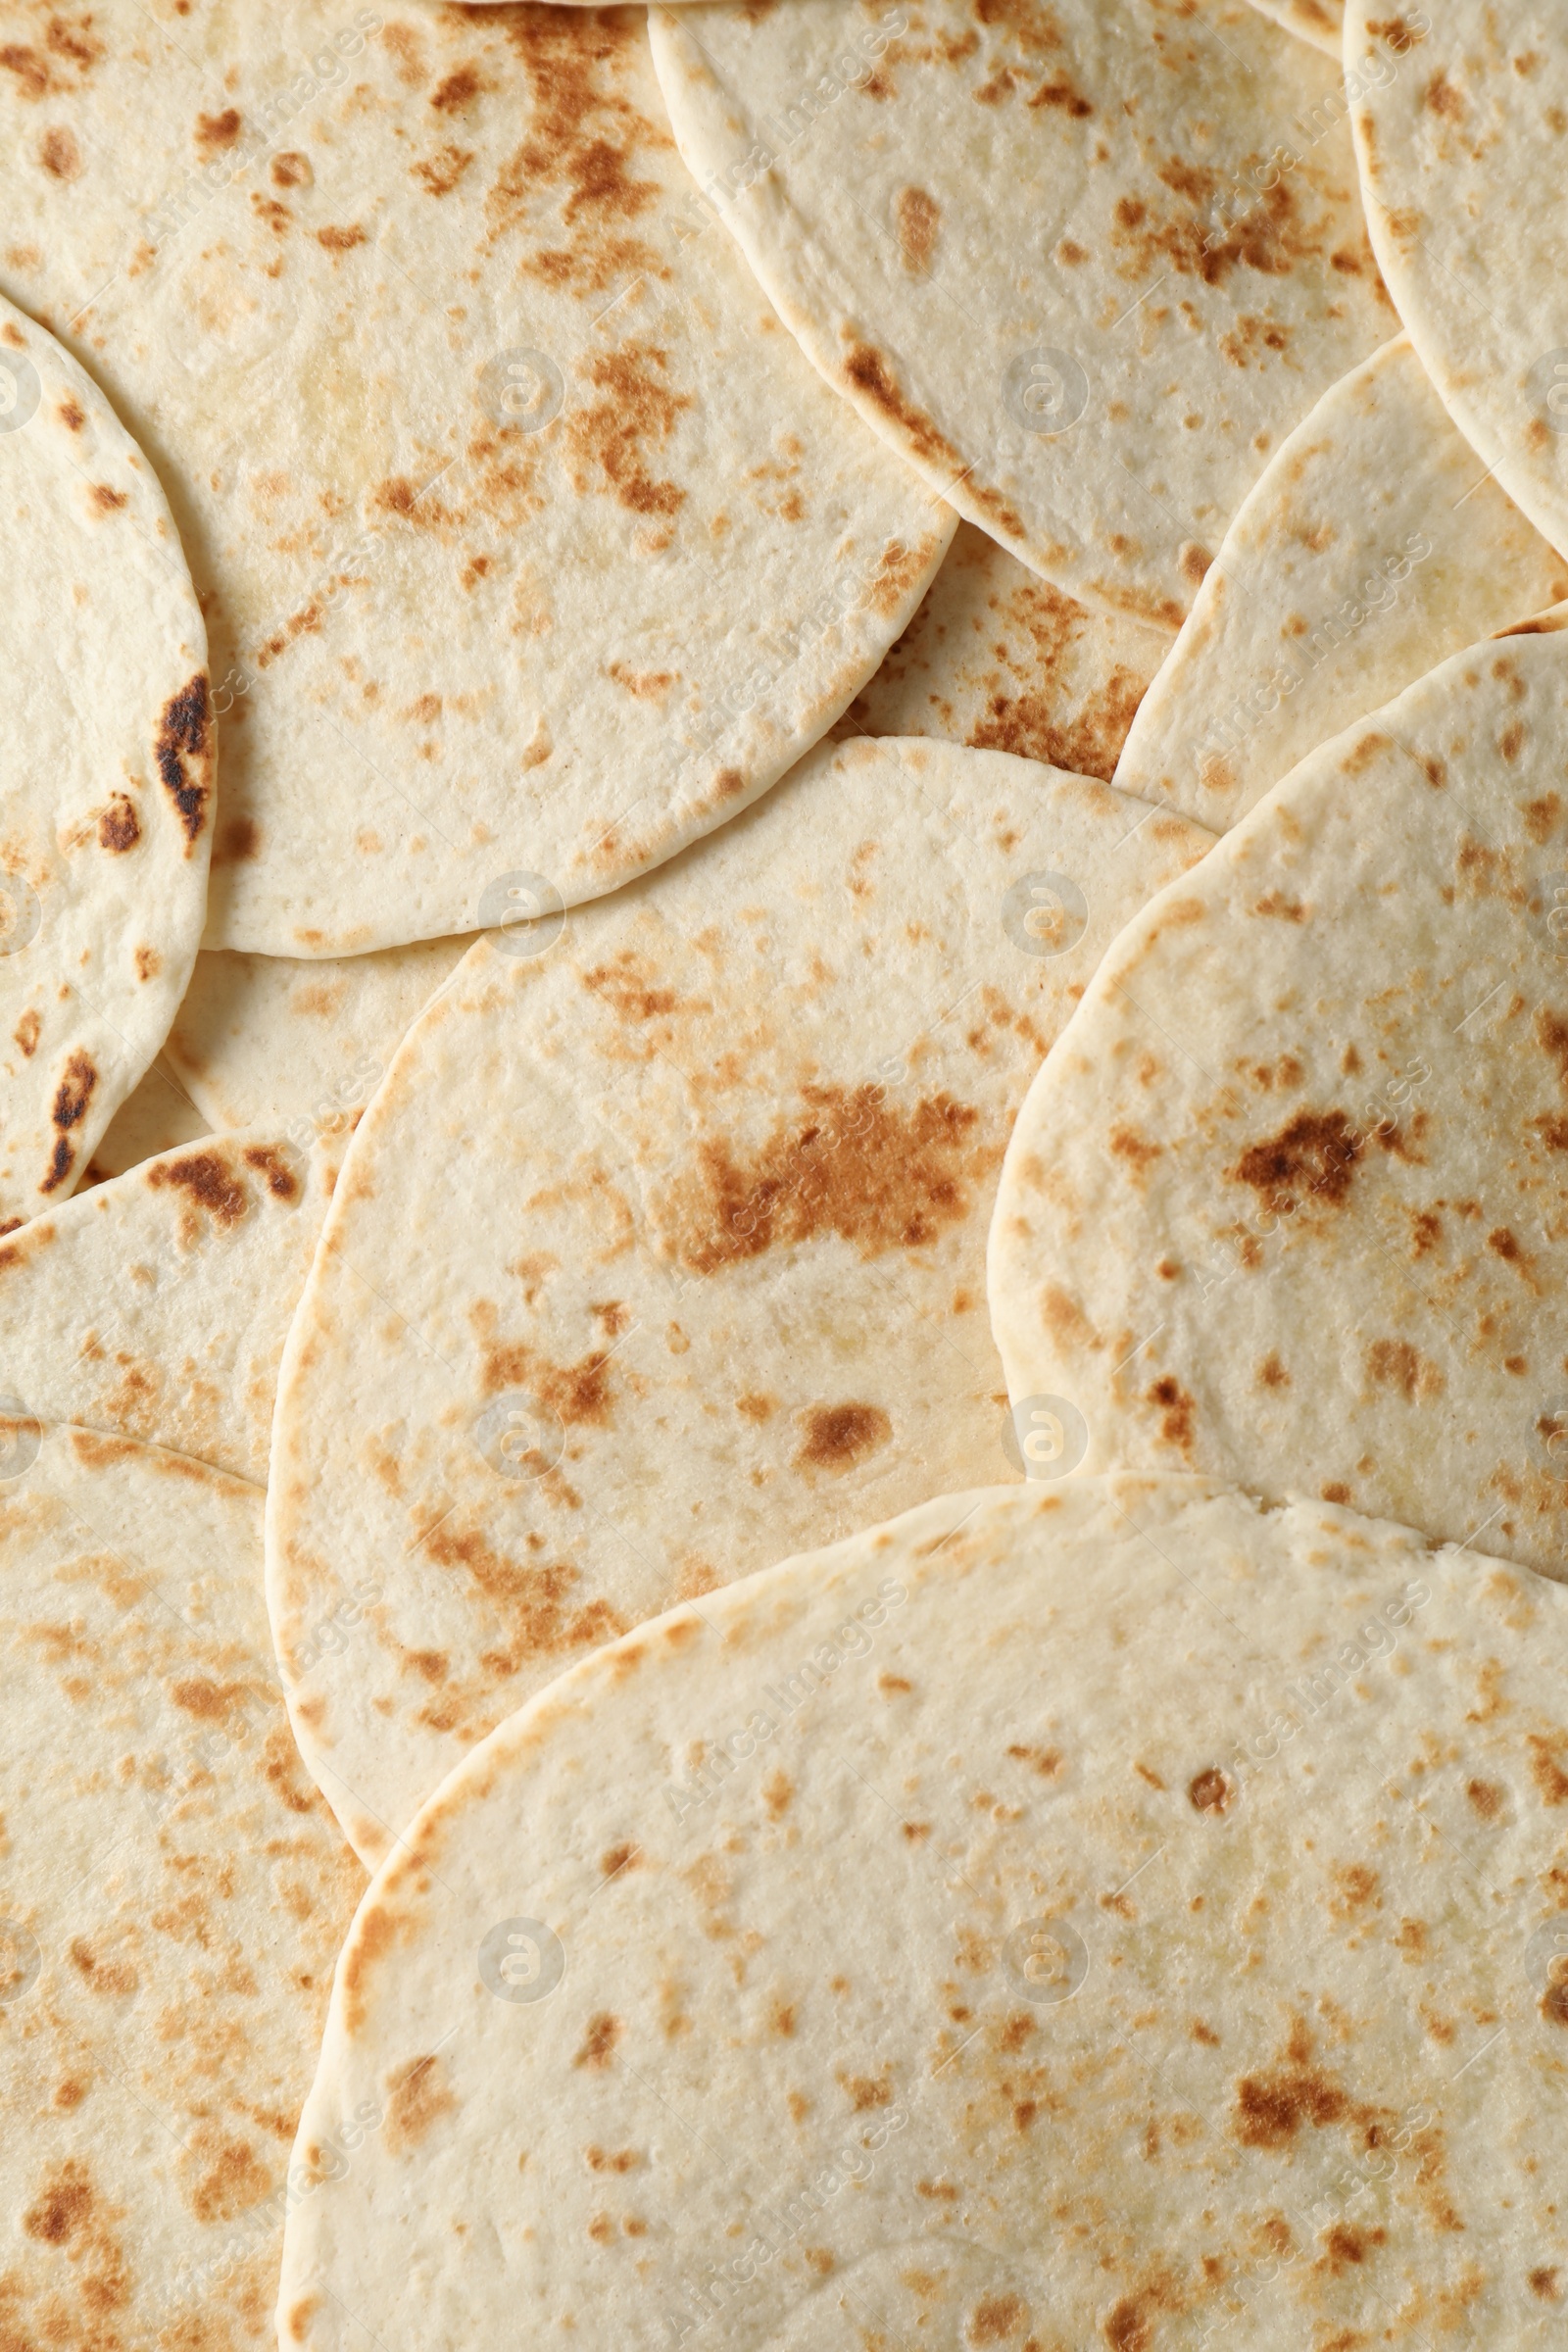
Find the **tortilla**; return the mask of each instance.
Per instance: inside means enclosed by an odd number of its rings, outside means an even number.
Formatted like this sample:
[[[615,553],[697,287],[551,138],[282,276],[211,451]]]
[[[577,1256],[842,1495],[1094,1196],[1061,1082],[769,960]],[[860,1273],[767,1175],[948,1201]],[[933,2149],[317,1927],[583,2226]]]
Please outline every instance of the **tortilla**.
[[[159,1054],[100,1138],[79,1189],[117,1177],[147,1159],[206,1136],[212,1123],[201,1116],[163,1054]]]
[[[23,2344],[270,2347],[289,2149],[338,1945],[364,1882],[299,1767],[271,1668],[260,1590],[260,1494],[179,1455],[72,1430],[0,1422],[0,1642],[5,1654],[8,1738],[0,1754],[0,2089],[8,2121],[0,2160],[7,2244],[0,2306],[11,2341]]]
[[[1120,789],[1170,805],[1224,831],[1313,748],[1382,705],[1452,653],[1568,597],[1568,567],[1490,478],[1438,399],[1407,338],[1400,336],[1331,391],[1281,447],[1234,518],[1165,666],[1139,708],[1114,775]]]
[[[302,2121],[279,2307],[280,2340],[305,2352],[468,2341],[498,2314],[515,2341],[857,2352],[870,2346],[1145,2348],[1223,2339],[1262,2345],[1444,2341],[1461,2309],[1480,2343],[1546,2344],[1568,2275],[1549,2086],[1564,2068],[1564,1595],[1554,1587],[1318,1503],[1269,1513],[1205,1481],[1126,1478],[952,1496],[669,1615],[573,1668],[456,1769],[368,1891],[338,1969],[320,2064]],[[368,2109],[388,2124],[351,2157],[340,2121]]]
[[[316,961],[206,951],[201,955],[166,1048],[170,1061],[212,1126],[224,1130],[269,1123],[284,1128],[297,1149],[307,1150],[315,1134],[346,1134],[384,1073],[399,1041],[429,998],[440,988],[472,942],[463,939],[434,941],[357,957]]]
[[[821,747],[754,812],[613,901],[479,945],[411,1031],[358,1126],[284,1356],[270,1468],[268,1589],[301,1750],[359,1851],[378,1857],[453,1762],[570,1660],[664,1607],[952,1486],[1009,1476],[1004,1380],[984,1320],[984,1236],[1006,1137],[1034,1071],[1129,911],[1202,854],[1211,836],[1091,782],[999,755],[912,740]],[[360,1630],[329,1649],[317,1629],[352,1608]]]
[[[840,734],[931,735],[980,748],[1004,751],[1108,781],[1141,698],[1171,648],[1169,635],[1127,619],[1089,611],[1028,571],[972,524],[962,522],[930,589],[905,632],[837,725]]]
[[[162,1445],[257,1482],[266,1480],[272,1406],[283,1344],[312,1260],[342,1153],[340,1145],[298,1151],[276,1128],[180,1146],[104,1183],[0,1244],[0,1396],[20,1399],[34,1416]]]
[[[1023,1106],[1002,1180],[990,1249],[990,1312],[1017,1412],[1068,1420],[1083,1467],[1186,1467],[1227,1477],[1268,1498],[1314,1492],[1555,1575],[1568,1574],[1562,1152],[1568,1149],[1568,814],[1561,786],[1568,742],[1568,639],[1558,630],[1493,641],[1454,657],[1376,715],[1317,750],[1226,836],[1198,872],[1152,901],[1112,949]]]
[[[207,946],[327,957],[488,926],[520,881],[575,904],[659,861],[758,797],[825,731],[898,636],[943,554],[954,518],[816,383],[682,170],[664,125],[641,13],[392,5],[378,13],[303,0],[282,8],[164,0],[156,26],[139,0],[102,0],[54,39],[33,0],[0,0],[0,143],[26,161],[10,185],[0,285],[74,340],[163,467],[208,611],[225,775]]]
[[[1568,310],[1551,191],[1560,178],[1568,94],[1568,54],[1553,17],[1498,10],[1487,0],[1446,0],[1442,10],[1392,12],[1347,0],[1345,56],[1368,222],[1378,258],[1412,340],[1452,418],[1523,512],[1553,545],[1568,553]]]
[[[1181,622],[1225,526],[1267,456],[1327,387],[1383,342],[1396,323],[1367,245],[1337,74],[1236,0],[1054,0],[1052,7],[916,0],[852,25],[834,0],[757,10],[738,0],[690,17],[652,12],[653,52],[680,149],[782,317],[825,378],[966,517],[1077,601],[1168,628]]]
[[[191,968],[205,913],[214,761],[203,621],[168,507],[150,467],[94,383],[53,339],[0,298],[0,542],[10,585],[0,600],[0,674],[6,679],[8,747],[0,877],[0,1233],[70,1198],[108,1123],[155,1056]]]
[[[1262,15],[1314,45],[1338,63],[1343,55],[1344,0],[1250,0]]]

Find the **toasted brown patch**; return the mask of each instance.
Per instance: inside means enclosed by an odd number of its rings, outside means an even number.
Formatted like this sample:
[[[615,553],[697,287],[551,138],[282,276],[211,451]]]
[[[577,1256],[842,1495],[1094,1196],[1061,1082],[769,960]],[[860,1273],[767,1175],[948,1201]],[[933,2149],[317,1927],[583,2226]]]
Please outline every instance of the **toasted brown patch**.
[[[674,391],[668,381],[668,352],[649,343],[628,343],[616,352],[591,357],[580,370],[603,398],[571,412],[565,428],[575,487],[580,494],[609,491],[622,507],[643,515],[674,516],[685,502],[687,492],[674,480],[655,477],[646,459],[650,445],[668,441],[680,415],[693,405],[691,395]]]
[[[1228,1810],[1233,1798],[1233,1787],[1226,1774],[1217,1767],[1207,1767],[1193,1777],[1188,1786],[1188,1797],[1193,1808],[1199,1812],[1222,1815]]]
[[[70,129],[63,126],[54,126],[46,132],[40,144],[39,159],[45,172],[53,178],[67,182],[78,177],[83,166],[78,143]]]
[[[114,854],[123,854],[134,848],[140,839],[140,825],[134,807],[126,795],[117,794],[100,816],[97,829],[100,846]]]
[[[1365,1149],[1343,1109],[1324,1112],[1304,1111],[1297,1114],[1278,1135],[1250,1147],[1229,1174],[1232,1180],[1245,1183],[1256,1191],[1275,1214],[1293,1213],[1302,1200],[1316,1199],[1338,1206],[1348,1197],[1356,1162]]]
[[[589,2019],[583,2042],[573,2059],[574,2068],[608,2069],[622,2029],[618,2020],[607,2012],[598,2012]]]
[[[84,1116],[98,1081],[96,1069],[88,1055],[78,1049],[69,1056],[64,1074],[57,1088],[51,1115],[56,1134],[49,1172],[39,1189],[47,1196],[68,1179],[76,1153],[69,1133]]]
[[[849,1401],[840,1405],[812,1407],[805,1416],[806,1432],[794,1458],[795,1466],[820,1468],[842,1473],[892,1441],[892,1423],[881,1407]]]
[[[199,673],[164,708],[156,749],[157,769],[182,822],[188,850],[199,838],[205,823],[212,783],[213,737],[209,682],[205,673]]]
[[[176,1188],[194,1204],[206,1210],[220,1226],[228,1229],[240,1221],[249,1206],[247,1192],[227,1160],[217,1151],[191,1153],[177,1160],[157,1162],[148,1169],[147,1182],[153,1190]]]
[[[259,1174],[274,1198],[291,1202],[299,1197],[301,1189],[299,1180],[280,1148],[271,1146],[246,1146],[241,1153],[245,1164]]]
[[[439,2057],[429,2054],[410,2061],[394,2073],[389,2082],[384,2130],[386,2146],[395,2155],[408,2154],[420,2144],[441,2115],[455,2110],[458,2102],[442,2082]]]
[[[895,210],[902,265],[909,274],[921,274],[928,267],[940,225],[940,209],[935,200],[924,190],[909,185],[897,196]]]
[[[124,509],[128,503],[128,494],[115,489],[111,485],[99,483],[91,486],[89,496],[94,509],[101,514],[109,514]]]

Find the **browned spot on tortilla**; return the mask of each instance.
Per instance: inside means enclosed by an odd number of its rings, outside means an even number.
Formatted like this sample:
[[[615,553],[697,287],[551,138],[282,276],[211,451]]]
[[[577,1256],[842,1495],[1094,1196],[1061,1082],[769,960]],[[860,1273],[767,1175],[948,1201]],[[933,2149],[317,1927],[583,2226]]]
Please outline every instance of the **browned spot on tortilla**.
[[[486,1345],[482,1391],[489,1396],[519,1389],[556,1415],[566,1429],[579,1426],[609,1427],[612,1419],[609,1351],[596,1348],[574,1364],[561,1365],[521,1343]]]
[[[667,352],[654,345],[628,343],[615,352],[592,357],[579,370],[604,398],[570,413],[565,435],[573,462],[573,484],[579,494],[608,489],[625,509],[642,514],[674,515],[685,502],[687,492],[671,479],[655,479],[645,459],[646,444],[667,441],[681,413],[692,406],[691,396],[669,389]]]
[[[930,418],[901,392],[882,354],[864,344],[854,343],[844,363],[845,378],[905,433],[917,455],[932,463],[941,462],[961,470],[962,462],[953,445]]]
[[[80,151],[75,138],[70,128],[57,125],[48,130],[41,141],[39,155],[43,169],[51,176],[62,181],[70,181],[78,176],[82,168]]]
[[[1555,2026],[1568,2028],[1568,1978],[1554,1977],[1548,1982],[1540,2004],[1540,2014]]]
[[[273,184],[281,189],[291,189],[314,184],[314,172],[307,156],[298,151],[283,151],[273,157],[270,169],[270,175]]]
[[[1440,1395],[1446,1387],[1446,1378],[1440,1368],[1421,1356],[1411,1343],[1398,1339],[1384,1339],[1368,1344],[1365,1357],[1368,1376],[1377,1385],[1396,1390],[1408,1403],[1418,1396]]]
[[[583,2041],[573,2060],[573,2067],[600,2070],[608,2068],[621,2032],[620,2022],[609,2012],[598,2012],[589,2019]]]
[[[323,226],[315,232],[318,242],[330,254],[346,253],[367,242],[367,232],[363,226],[356,224]]]
[[[138,979],[145,983],[157,976],[162,968],[162,956],[159,951],[143,944],[134,950],[134,961]]]
[[[873,610],[885,617],[891,617],[905,602],[910,590],[929,564],[933,550],[927,542],[910,549],[901,540],[896,539],[887,543],[879,559],[877,570],[867,594]]]
[[[73,396],[68,395],[58,406],[57,413],[70,431],[75,432],[80,431],[85,423],[85,416]]]
[[[839,1405],[811,1407],[805,1415],[806,1431],[793,1461],[797,1467],[809,1466],[843,1472],[890,1442],[893,1433],[890,1418],[879,1406],[848,1401]]]
[[[153,1190],[177,1188],[225,1229],[231,1228],[245,1215],[249,1202],[245,1189],[228,1162],[219,1152],[194,1152],[177,1160],[157,1162],[148,1169],[147,1182]]]
[[[1530,1769],[1539,1793],[1546,1807],[1555,1807],[1568,1802],[1568,1774],[1559,1760],[1564,1747],[1568,1745],[1568,1733],[1548,1736],[1530,1735],[1527,1743],[1530,1749]]]
[[[440,83],[428,102],[437,112],[456,112],[465,109],[481,90],[480,75],[472,66],[464,66],[457,69]]]
[[[605,9],[564,21],[551,10],[520,7],[501,11],[500,27],[526,64],[532,111],[525,138],[498,175],[485,207],[492,236],[527,226],[541,187],[564,184],[569,191],[563,211],[569,225],[586,212],[600,227],[610,220],[634,219],[660,199],[659,182],[629,177],[627,170],[638,145],[667,145],[668,131],[644,118],[616,86],[613,69],[633,40],[633,21]]]
[[[408,2062],[394,2073],[389,2082],[384,2131],[386,2145],[393,2154],[402,2156],[419,2145],[441,2115],[456,2109],[457,2101],[442,2081],[439,2057],[427,2054]]]
[[[206,673],[199,673],[164,708],[156,750],[159,774],[180,817],[189,849],[199,838],[205,823],[212,779],[212,730],[209,683]]]
[[[88,2222],[95,2211],[95,2198],[86,2165],[70,2158],[54,2169],[37,2200],[21,2215],[22,2228],[28,2236],[49,2245],[66,2245]]]
[[[1256,1378],[1259,1385],[1271,1390],[1279,1390],[1291,1385],[1291,1377],[1276,1351],[1270,1351],[1258,1367]]]
[[[924,189],[908,186],[901,190],[896,200],[895,210],[902,264],[906,272],[919,275],[928,268],[940,225],[940,207]]]
[[[1178,559],[1178,565],[1184,577],[1195,588],[1200,585],[1213,560],[1212,553],[1197,542],[1188,540],[1182,544]]]
[[[1185,1455],[1191,1452],[1196,1407],[1195,1401],[1173,1375],[1163,1375],[1146,1391],[1146,1400],[1161,1408],[1161,1436],[1165,1441],[1178,1446]]]
[[[793,1122],[781,1121],[756,1152],[743,1161],[723,1138],[700,1144],[697,1172],[677,1182],[663,1206],[680,1257],[694,1272],[709,1273],[755,1258],[775,1246],[797,1245],[831,1233],[858,1247],[863,1259],[894,1249],[921,1247],[969,1214],[975,1187],[997,1162],[999,1147],[982,1136],[979,1111],[942,1092],[903,1111],[891,1105],[881,1085],[855,1088],[804,1087],[802,1111]]]
[[[100,483],[92,485],[89,494],[92,504],[98,513],[106,514],[124,509],[128,503],[128,494],[116,490],[112,486]]]
[[[1459,121],[1467,110],[1462,95],[1441,70],[1427,85],[1423,93],[1423,106],[1429,111],[1450,120]]]
[[[1225,1814],[1232,1800],[1232,1786],[1225,1773],[1217,1767],[1207,1767],[1193,1777],[1188,1786],[1189,1800],[1194,1809],[1201,1813]]]
[[[272,2185],[270,2174],[247,2143],[234,2139],[222,2142],[210,2152],[207,2168],[190,2193],[191,2210],[200,2222],[231,2220],[260,2203]]]
[[[23,1013],[14,1032],[14,1040],[25,1058],[30,1058],[36,1050],[41,1030],[41,1017],[36,1007],[28,1007]]]
[[[225,820],[214,848],[213,860],[215,865],[243,862],[258,855],[261,844],[260,830],[253,817],[240,815]]]
[[[762,1424],[771,1418],[777,1407],[777,1400],[767,1396],[749,1392],[736,1398],[736,1409],[745,1418],[757,1424]]]
[[[246,1164],[262,1176],[270,1193],[275,1198],[290,1202],[299,1198],[300,1184],[282,1150],[274,1146],[253,1145],[244,1148],[242,1156]]]
[[[1543,2299],[1555,2300],[1557,2296],[1558,2269],[1554,2266],[1541,2266],[1531,2271],[1528,2276],[1528,2282],[1533,2292]]]
[[[1277,1136],[1250,1147],[1230,1173],[1232,1180],[1244,1182],[1259,1193],[1266,1206],[1277,1214],[1293,1212],[1302,1199],[1320,1199],[1337,1206],[1347,1198],[1357,1159],[1364,1148],[1343,1109],[1324,1112],[1304,1111],[1297,1114]]]
[[[1522,805],[1522,810],[1531,839],[1537,846],[1544,845],[1549,839],[1561,812],[1562,805],[1557,793],[1549,792]]]
[[[217,115],[197,115],[194,137],[202,162],[209,162],[218,154],[233,146],[239,138],[242,126],[242,116],[231,107]]]
[[[134,848],[140,837],[140,827],[134,807],[126,795],[120,794],[115,797],[99,817],[98,838],[101,846],[114,854],[122,854]]]
[[[68,1134],[84,1116],[99,1078],[94,1065],[84,1051],[76,1050],[69,1056],[64,1074],[57,1089],[51,1114],[56,1133],[49,1173],[39,1189],[46,1194],[55,1191],[69,1176],[76,1155]]]
[[[1289,2145],[1304,2124],[1318,2130],[1347,2118],[1350,2105],[1343,2089],[1327,2075],[1315,2067],[1298,2065],[1242,2079],[1237,2085],[1235,2134],[1243,2145],[1273,2150]]]
[[[1502,1808],[1505,1792],[1499,1785],[1477,1778],[1467,1782],[1466,1794],[1473,1808],[1483,1820],[1492,1821],[1497,1818]]]
[[[474,160],[474,151],[465,150],[452,143],[447,143],[431,157],[416,163],[411,168],[412,172],[430,195],[438,198],[445,197],[457,186]]]

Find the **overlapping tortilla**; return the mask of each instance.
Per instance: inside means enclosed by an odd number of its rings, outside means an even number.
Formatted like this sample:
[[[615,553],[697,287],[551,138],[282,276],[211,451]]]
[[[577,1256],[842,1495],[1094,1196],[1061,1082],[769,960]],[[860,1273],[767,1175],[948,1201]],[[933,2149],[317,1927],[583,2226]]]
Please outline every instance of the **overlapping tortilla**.
[[[994,1185],[1013,1117],[1035,1071],[1127,914],[1203,852],[1211,836],[1085,778],[929,740],[823,746],[755,810],[615,899],[479,945],[411,1031],[356,1131],[284,1359],[270,1478],[269,1583],[276,1639],[302,1747],[358,1850],[379,1856],[456,1757],[577,1655],[673,1602],[969,1479],[1008,1476],[1004,1386],[984,1317],[984,1243]]]
[[[1384,341],[1396,324],[1366,240],[1339,74],[1238,0],[902,0],[876,15],[818,0],[762,8],[727,3],[651,18],[655,61],[681,151],[791,331],[825,378],[967,518],[1078,601],[1155,625],[1178,625],[1231,516],[1272,450],[1324,390]]]
[[[1568,2277],[1553,2101],[1567,2047],[1565,1593],[1542,1581],[1319,1503],[1267,1512],[1200,1480],[1118,1478],[954,1496],[679,1610],[583,1663],[504,1726],[445,1783],[367,1894],[339,1968],[319,2069],[302,2121],[279,2308],[280,2340],[305,2352],[400,2351],[487,2334],[656,2352],[680,2344],[779,2352],[1245,2344],[1443,2343],[1464,2321],[1478,2341],[1546,2352]],[[387,2119],[361,2146],[343,2130],[362,2111]]]
[[[816,381],[681,168],[664,122],[641,10],[336,5],[336,0],[95,0],[90,10],[0,0],[0,148],[11,157],[0,288],[70,337],[163,470],[207,611],[225,764],[208,946],[324,957],[480,928],[528,888],[569,903],[610,890],[743,808],[810,747],[875,668],[936,569],[953,518]]]
[[[300,1766],[276,1685],[261,1592],[261,1496],[256,1488],[180,1455],[74,1430],[0,1418],[0,1643],[5,1657],[7,1737],[0,1748],[0,2208],[5,2226],[0,2323],[15,2345],[209,2346],[234,2352],[270,2347],[291,2139],[310,2075],[336,1953],[364,1880]]]
[[[214,757],[204,622],[169,508],[151,467],[93,380],[51,337],[0,296],[0,551],[7,582],[0,599],[0,675],[5,679],[5,797],[0,822],[0,1233],[65,1200],[82,1178],[102,1134],[153,1060],[184,989],[205,920]]]
[[[1008,1147],[988,1260],[992,1321],[1017,1412],[1070,1438],[1083,1467],[1186,1467],[1231,1478],[1265,1497],[1316,1493],[1558,1576],[1568,1575],[1568,1230],[1563,1207],[1568,1113],[1568,636],[1556,628],[1474,646],[1308,758],[1221,841],[1202,866],[1138,915],[1110,952],[1032,1090]]]

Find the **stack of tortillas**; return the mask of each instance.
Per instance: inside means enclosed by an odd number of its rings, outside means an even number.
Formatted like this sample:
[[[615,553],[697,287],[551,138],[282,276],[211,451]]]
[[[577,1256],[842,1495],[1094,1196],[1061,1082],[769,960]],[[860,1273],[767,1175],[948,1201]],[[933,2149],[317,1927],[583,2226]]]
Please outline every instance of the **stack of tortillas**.
[[[1546,2349],[1568,2326],[1568,2222],[1555,2184],[1568,2013],[1568,316],[1554,219],[1568,138],[1568,19],[1333,0],[716,0],[697,7],[0,0],[0,526],[11,781],[0,849],[0,2352],[465,2352],[490,2337],[611,2352],[1183,2352],[1194,2345]]]

